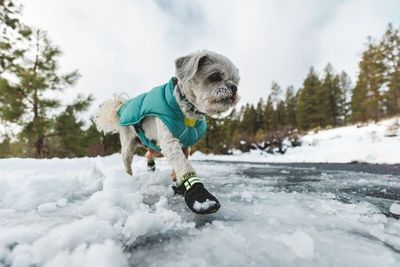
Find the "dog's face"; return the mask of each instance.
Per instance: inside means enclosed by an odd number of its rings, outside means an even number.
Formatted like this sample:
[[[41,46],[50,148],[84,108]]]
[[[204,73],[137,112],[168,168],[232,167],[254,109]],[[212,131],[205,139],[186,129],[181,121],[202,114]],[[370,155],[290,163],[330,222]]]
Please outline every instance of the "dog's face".
[[[238,92],[238,84],[240,79],[237,67],[225,56],[209,51],[202,51],[179,58],[175,61],[176,71],[176,76],[183,92],[190,102],[200,111],[209,115],[215,115],[226,111],[231,107],[237,104],[239,100]]]

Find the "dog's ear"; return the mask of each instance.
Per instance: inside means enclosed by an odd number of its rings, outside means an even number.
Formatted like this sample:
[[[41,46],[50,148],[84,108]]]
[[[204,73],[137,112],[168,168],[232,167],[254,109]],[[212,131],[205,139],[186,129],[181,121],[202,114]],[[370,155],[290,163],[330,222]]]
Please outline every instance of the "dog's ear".
[[[208,61],[208,56],[207,52],[203,51],[198,53],[187,55],[188,56],[181,57],[175,60],[175,69],[176,77],[180,80],[185,82],[191,80],[195,75],[202,65],[203,64],[207,61]]]

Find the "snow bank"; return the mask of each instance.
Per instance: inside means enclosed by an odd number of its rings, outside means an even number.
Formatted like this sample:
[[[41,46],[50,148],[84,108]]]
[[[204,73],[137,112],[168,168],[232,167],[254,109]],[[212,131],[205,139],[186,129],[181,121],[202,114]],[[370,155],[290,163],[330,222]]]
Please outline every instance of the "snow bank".
[[[361,162],[395,164],[400,163],[400,130],[397,130],[397,136],[393,136],[393,131],[388,135],[388,128],[396,123],[397,119],[389,119],[375,123],[371,123],[366,126],[358,128],[356,125],[320,131],[317,133],[309,133],[301,138],[302,143],[302,147],[289,148],[284,155],[276,154],[269,154],[263,151],[257,150],[250,151],[249,153],[238,153],[237,151],[232,155],[206,155],[200,152],[195,152],[191,158],[195,160],[214,160],[237,161],[276,163],[295,162],[316,162],[339,163]]]
[[[158,162],[160,169],[165,169],[149,175],[145,170],[146,165],[143,158],[135,158],[136,174],[133,178],[123,171],[120,154],[105,158],[65,159],[40,160],[28,159],[10,159],[0,160],[0,266],[128,266],[128,257],[121,244],[132,242],[137,238],[152,234],[194,228],[194,223],[184,221],[179,214],[169,209],[168,202],[165,195],[171,194],[169,176],[170,169],[162,160]],[[144,204],[144,198],[153,192],[161,193],[165,196],[154,195],[156,202],[152,205]]]

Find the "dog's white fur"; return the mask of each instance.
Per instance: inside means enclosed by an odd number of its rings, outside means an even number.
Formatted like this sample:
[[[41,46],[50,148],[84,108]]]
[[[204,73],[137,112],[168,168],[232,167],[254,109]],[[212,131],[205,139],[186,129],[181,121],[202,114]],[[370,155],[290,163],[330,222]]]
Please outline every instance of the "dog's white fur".
[[[231,107],[237,104],[239,98],[236,92],[239,81],[239,75],[238,70],[234,64],[225,56],[209,51],[201,51],[178,58],[175,62],[175,71],[178,81],[175,87],[174,92],[177,102],[185,116],[190,118],[201,119],[202,117],[201,113],[212,115],[218,114],[226,111]],[[132,171],[131,164],[135,150],[139,144],[136,142],[136,133],[134,128],[130,126],[124,127],[119,126],[119,119],[117,112],[126,100],[122,97],[116,97],[103,103],[95,113],[94,120],[99,130],[105,132],[119,132],[121,144],[121,152],[125,168],[128,174],[132,175]],[[195,171],[183,153],[178,139],[173,136],[169,130],[159,118],[153,116],[145,117],[142,127],[148,139],[155,140],[161,149],[161,152],[174,169],[179,183],[184,174]],[[193,111],[188,103],[180,98],[178,91],[179,89],[199,112]],[[217,74],[221,74],[219,78]]]

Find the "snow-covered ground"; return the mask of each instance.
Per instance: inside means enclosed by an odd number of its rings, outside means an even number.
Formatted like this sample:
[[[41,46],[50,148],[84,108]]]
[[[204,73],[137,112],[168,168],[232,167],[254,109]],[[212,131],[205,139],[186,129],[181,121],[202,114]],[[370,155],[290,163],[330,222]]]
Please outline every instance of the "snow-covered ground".
[[[302,147],[289,148],[284,155],[278,154],[271,154],[258,150],[253,150],[248,153],[244,153],[236,152],[235,155],[205,155],[196,151],[192,158],[198,160],[215,160],[236,161],[259,162],[319,162],[342,163],[356,162],[379,163],[385,163],[389,164],[400,163],[400,129],[397,130],[397,136],[393,137],[385,136],[390,132],[386,129],[397,121],[400,123],[400,119],[389,119],[367,125],[363,127],[351,126],[319,131],[318,133],[309,133],[301,138],[302,143]]]
[[[194,215],[186,208],[181,197],[172,195],[169,178],[170,168],[164,160],[158,160],[156,173],[146,173],[144,158],[137,157],[134,162],[135,175],[131,177],[124,173],[119,155],[102,158],[36,160],[32,159],[0,159],[0,266],[80,266],[310,266],[400,266],[400,223],[396,218],[396,213],[400,213],[400,207],[396,202],[400,195],[400,176],[337,171],[319,171],[314,168],[308,168],[242,163],[194,162],[195,167],[209,190],[219,198],[223,208],[217,213],[209,216]]]

